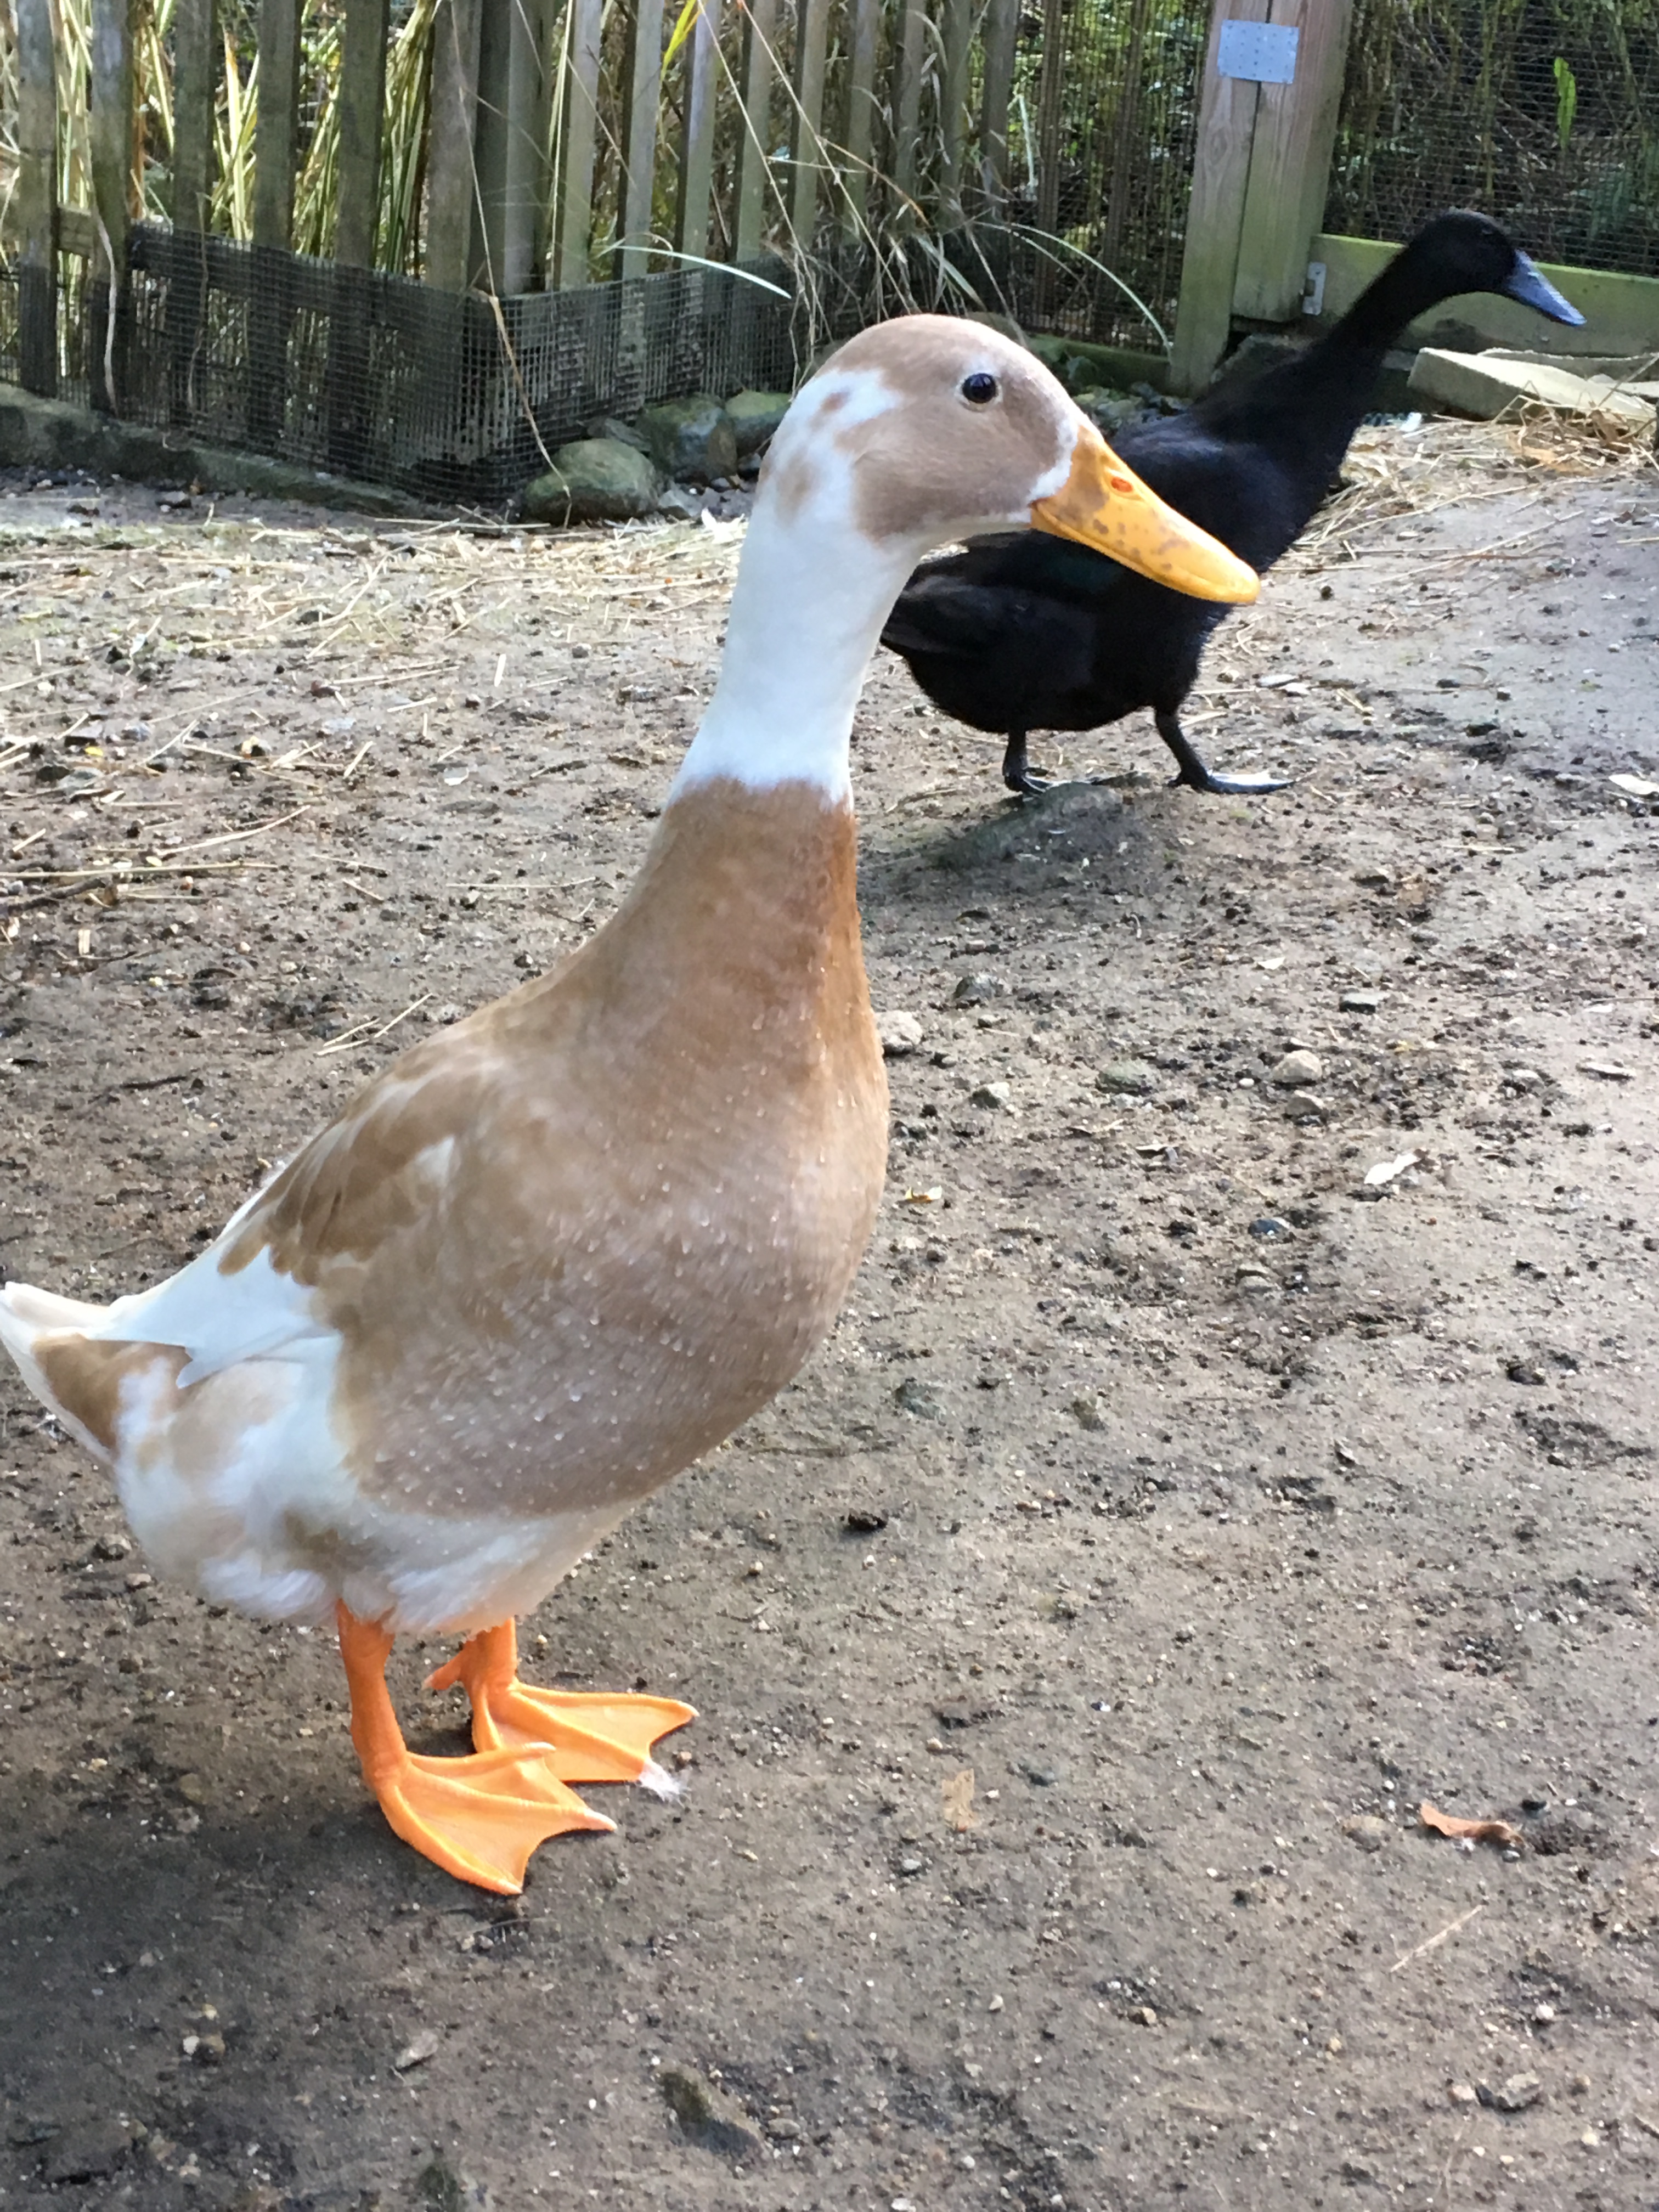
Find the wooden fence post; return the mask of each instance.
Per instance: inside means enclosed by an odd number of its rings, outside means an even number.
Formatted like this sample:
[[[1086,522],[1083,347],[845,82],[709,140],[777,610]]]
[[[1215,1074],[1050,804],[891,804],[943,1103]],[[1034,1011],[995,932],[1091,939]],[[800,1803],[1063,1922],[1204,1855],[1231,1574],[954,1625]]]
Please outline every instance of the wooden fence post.
[[[1268,321],[1285,322],[1300,313],[1310,240],[1321,229],[1346,68],[1353,0],[1273,0],[1272,20],[1275,26],[1294,26],[1299,32],[1295,77],[1291,84],[1265,83],[1260,86],[1231,313]]]
[[[474,153],[477,96],[481,0],[440,0],[434,16],[428,167],[428,210],[423,261],[423,279],[430,286],[453,294],[466,290],[471,277],[471,250],[475,210]]]
[[[662,72],[664,0],[634,0],[623,161],[625,175],[620,213],[623,240],[618,273],[623,280],[641,277],[648,271],[657,145],[658,108]]]
[[[493,0],[483,9],[479,44],[477,149],[480,228],[475,240],[484,277],[500,297],[514,295],[530,289],[535,271],[538,209],[543,201],[548,88],[543,52],[543,9],[532,0]]]
[[[920,168],[920,125],[923,66],[928,24],[925,0],[900,0],[900,26],[894,64],[892,141],[887,169],[897,198],[890,228],[902,234],[914,228]]]
[[[988,213],[1000,221],[1005,210],[1008,179],[1008,123],[1012,89],[1019,15],[1018,0],[989,0],[983,33],[983,82],[980,131],[981,188]]]
[[[854,0],[848,82],[848,106],[845,129],[846,167],[843,179],[843,221],[849,235],[858,236],[864,228],[868,201],[876,111],[875,84],[882,15],[882,0]]]
[[[19,375],[23,388],[43,397],[55,396],[58,382],[56,186],[57,176],[57,101],[51,0],[15,0],[19,77],[18,112],[18,164],[15,196],[21,237],[19,274]]]
[[[1217,58],[1224,20],[1267,21],[1269,0],[1215,0],[1204,66],[1200,116],[1169,381],[1174,392],[1188,394],[1202,391],[1225,350],[1230,331],[1258,94],[1255,82],[1219,75]]]
[[[562,86],[562,172],[560,183],[556,280],[562,289],[575,289],[589,283],[592,185],[597,136],[605,0],[571,0],[567,33],[568,43]]]
[[[770,179],[769,149],[776,29],[776,0],[739,0],[748,21],[743,105],[746,118],[739,126],[741,132],[733,260],[743,264],[758,258],[764,228]]]
[[[215,0],[175,0],[173,23],[173,160],[171,248],[167,306],[170,358],[170,414],[174,424],[188,424],[194,410],[195,378],[205,309],[206,258],[204,244],[212,175],[215,88]]]
[[[939,231],[961,229],[964,221],[963,192],[968,125],[969,62],[972,25],[969,0],[941,0],[939,20],[941,53],[939,90],[941,150],[935,222]]]
[[[327,367],[328,458],[330,468],[346,476],[360,472],[367,459],[373,416],[368,389],[370,280],[378,223],[382,117],[389,17],[388,0],[346,0],[338,93],[339,135],[337,176],[337,202]]]
[[[94,407],[117,413],[125,380],[125,333],[130,319],[127,310],[127,241],[131,219],[135,126],[130,0],[94,0],[91,25],[89,137],[93,191],[99,229],[99,249],[88,289],[89,383]]]
[[[288,338],[292,309],[291,240],[298,119],[300,0],[260,0],[258,28],[259,101],[255,143],[252,264],[248,319],[247,437],[255,450],[274,450],[280,443],[285,425]]]
[[[720,0],[699,0],[698,12],[689,40],[684,67],[685,103],[675,234],[676,250],[688,257],[707,256],[710,228],[714,125],[720,67],[719,47]]]
[[[794,96],[791,137],[793,163],[788,198],[790,226],[798,246],[810,252],[815,231],[819,193],[826,157],[822,135],[830,0],[799,0]]]

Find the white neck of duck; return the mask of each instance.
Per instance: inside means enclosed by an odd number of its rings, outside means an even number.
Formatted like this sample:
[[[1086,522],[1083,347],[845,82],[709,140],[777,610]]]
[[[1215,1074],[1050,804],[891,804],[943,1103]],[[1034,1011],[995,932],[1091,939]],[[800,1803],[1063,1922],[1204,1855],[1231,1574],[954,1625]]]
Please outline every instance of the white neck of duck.
[[[729,777],[756,789],[799,781],[817,787],[831,805],[850,802],[848,751],[853,719],[866,668],[883,623],[915,561],[909,544],[881,548],[847,523],[825,528],[822,516],[783,516],[763,493],[750,520],[733,595],[718,685],[673,786],[672,798],[714,777]]]

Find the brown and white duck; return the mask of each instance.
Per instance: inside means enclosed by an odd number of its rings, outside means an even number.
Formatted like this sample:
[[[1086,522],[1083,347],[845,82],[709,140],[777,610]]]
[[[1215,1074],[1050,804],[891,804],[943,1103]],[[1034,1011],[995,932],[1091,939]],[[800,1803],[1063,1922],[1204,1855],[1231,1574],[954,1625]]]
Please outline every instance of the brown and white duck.
[[[14,1282],[0,1296],[0,1335],[33,1389],[113,1472],[130,1522],[156,1570],[263,1618],[337,1624],[363,1774],[398,1833],[463,1880],[512,1893],[539,1842],[565,1829],[610,1827],[569,1785],[623,1779],[669,1787],[651,1746],[694,1716],[667,1698],[557,1693],[519,1680],[513,1623],[641,1500],[730,1433],[790,1380],[830,1327],[872,1230],[884,1174],[888,1103],[859,939],[848,740],[861,679],[884,617],[920,556],[966,535],[1034,522],[1184,590],[1234,600],[1254,595],[1253,573],[1144,489],[1033,356],[971,322],[916,316],[855,337],[802,390],[773,445],[744,547],[720,681],[632,890],[610,922],[555,969],[400,1056],[239,1211],[216,1242],[169,1280],[102,1309]],[[398,1631],[467,1637],[433,1684],[463,1683],[472,1698],[474,1754],[429,1759],[406,1750],[383,1677]]]

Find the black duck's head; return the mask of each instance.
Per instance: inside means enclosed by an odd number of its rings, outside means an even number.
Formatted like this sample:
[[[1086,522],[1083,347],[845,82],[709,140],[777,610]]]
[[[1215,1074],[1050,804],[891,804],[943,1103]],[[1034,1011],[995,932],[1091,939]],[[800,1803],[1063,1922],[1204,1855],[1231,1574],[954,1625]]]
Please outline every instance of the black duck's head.
[[[1410,264],[1432,303],[1466,293],[1487,292],[1508,297],[1563,325],[1581,325],[1585,319],[1514,243],[1498,222],[1478,212],[1457,210],[1433,217],[1409,242],[1398,260]]]

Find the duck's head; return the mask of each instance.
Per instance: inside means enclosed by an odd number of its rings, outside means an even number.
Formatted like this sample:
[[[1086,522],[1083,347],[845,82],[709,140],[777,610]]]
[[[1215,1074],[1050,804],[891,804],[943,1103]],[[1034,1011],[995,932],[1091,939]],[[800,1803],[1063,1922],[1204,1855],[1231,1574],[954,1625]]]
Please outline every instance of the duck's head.
[[[1412,239],[1392,267],[1408,270],[1419,283],[1428,306],[1465,294],[1486,292],[1508,297],[1565,325],[1582,325],[1585,319],[1542,274],[1535,264],[1492,218],[1472,210],[1453,210],[1432,217]]]
[[[1127,567],[1193,597],[1235,603],[1254,600],[1260,586],[1253,570],[1158,499],[1123,465],[1061,386],[1035,356],[998,332],[965,319],[917,314],[874,326],[848,342],[802,390],[775,437],[763,476],[757,518],[839,535],[849,528],[900,574],[936,546],[985,532],[1030,524],[1090,545]]]

